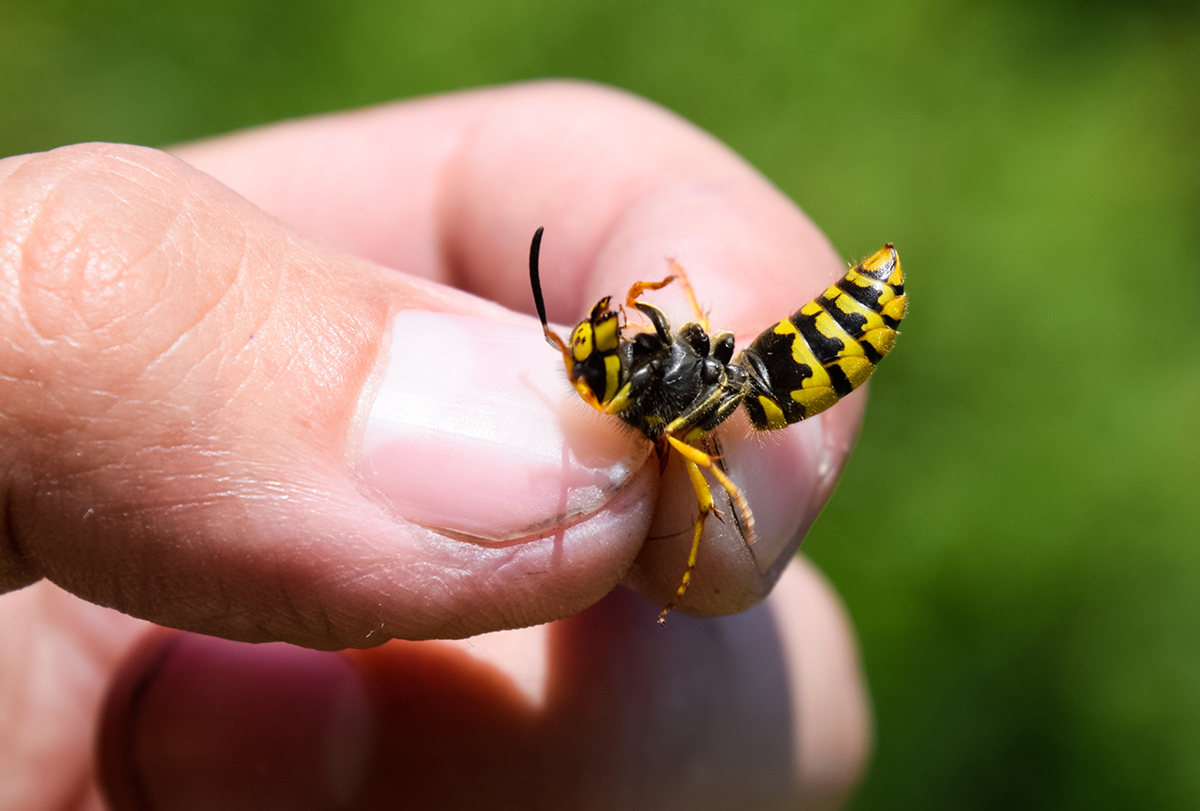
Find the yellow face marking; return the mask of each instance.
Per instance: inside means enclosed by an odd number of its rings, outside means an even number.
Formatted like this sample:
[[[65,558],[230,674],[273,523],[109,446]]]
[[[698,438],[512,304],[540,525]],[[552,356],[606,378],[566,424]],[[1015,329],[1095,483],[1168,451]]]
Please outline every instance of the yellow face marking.
[[[615,396],[618,385],[620,381],[620,359],[616,354],[608,355],[604,358],[605,363],[606,379],[605,392],[603,401],[608,402]]]
[[[593,332],[592,326],[590,322],[582,322],[575,329],[572,334],[571,344],[573,356],[576,362],[581,362],[591,355],[594,349]]]
[[[602,352],[611,352],[617,349],[619,341],[618,319],[614,316],[599,322],[595,327],[593,338],[596,349]]]

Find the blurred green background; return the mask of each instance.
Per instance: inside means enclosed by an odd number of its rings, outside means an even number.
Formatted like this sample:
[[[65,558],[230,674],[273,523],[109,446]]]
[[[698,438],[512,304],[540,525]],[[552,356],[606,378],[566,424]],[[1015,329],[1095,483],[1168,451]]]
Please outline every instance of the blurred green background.
[[[229,0],[162,2],[6,0],[0,6],[0,154],[97,139],[162,145],[277,119],[464,87],[544,76],[578,76],[618,85],[656,100],[707,128],[749,158],[811,214],[846,258],[864,256],[886,239],[900,246],[914,304],[898,349],[877,378],[865,430],[847,476],[805,546],[841,590],[859,629],[877,715],[878,751],[854,808],[1200,808],[1200,334],[1200,10],[1190,3],[1063,0],[927,0],[803,5],[779,1],[574,2]]]

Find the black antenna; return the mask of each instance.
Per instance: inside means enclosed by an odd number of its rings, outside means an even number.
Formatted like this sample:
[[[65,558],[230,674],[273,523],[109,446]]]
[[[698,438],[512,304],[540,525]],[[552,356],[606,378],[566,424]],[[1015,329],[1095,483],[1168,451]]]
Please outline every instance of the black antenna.
[[[549,330],[544,301],[540,283],[538,262],[539,263],[540,244],[545,227],[539,227],[533,237],[530,250],[529,264],[531,285],[536,309],[548,341]]]

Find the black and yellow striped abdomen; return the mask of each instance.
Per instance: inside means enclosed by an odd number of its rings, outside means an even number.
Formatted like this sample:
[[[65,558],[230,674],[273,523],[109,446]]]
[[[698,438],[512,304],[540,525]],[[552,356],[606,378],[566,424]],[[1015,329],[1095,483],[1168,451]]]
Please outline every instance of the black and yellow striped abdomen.
[[[776,430],[825,410],[868,379],[878,363],[894,346],[897,328],[907,311],[903,272],[896,252],[890,243],[849,272],[816,299],[763,333],[733,361],[747,370],[750,383],[743,402],[754,426],[762,430]]]

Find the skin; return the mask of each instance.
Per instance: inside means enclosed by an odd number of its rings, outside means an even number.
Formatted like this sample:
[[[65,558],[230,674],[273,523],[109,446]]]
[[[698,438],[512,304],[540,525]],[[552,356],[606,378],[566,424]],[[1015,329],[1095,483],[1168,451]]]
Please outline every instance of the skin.
[[[446,403],[487,396],[498,419],[518,410],[519,386],[560,362],[545,344],[528,354],[532,378],[515,367],[541,338],[528,289],[525,252],[535,226],[546,225],[541,268],[550,318],[573,323],[600,297],[664,275],[667,255],[683,263],[715,326],[736,331],[740,345],[823,289],[844,267],[815,227],[787,199],[726,147],[665,111],[613,90],[572,83],[541,83],[467,93],[274,126],[164,152],[118,145],[87,145],[0,160],[0,478],[3,483],[0,632],[0,807],[147,808],[297,808],[454,807],[836,808],[854,784],[869,745],[869,717],[852,632],[834,593],[810,565],[792,554],[833,487],[861,418],[860,393],[815,419],[761,439],[733,421],[720,435],[728,466],[747,490],[762,539],[750,550],[730,522],[713,521],[684,608],[659,629],[653,618],[678,583],[696,501],[677,467],[660,474],[639,438],[582,405],[566,384],[537,389],[556,416],[563,456],[549,483],[566,494],[587,461],[609,476],[563,510],[516,506],[503,488],[529,471],[516,448],[495,454],[453,428],[429,459],[406,459],[431,492],[410,508],[373,490],[360,442],[391,360],[415,349],[408,312],[450,314],[481,334],[516,334],[512,352],[483,353],[487,371]],[[503,498],[464,498],[461,475],[473,467]]]

